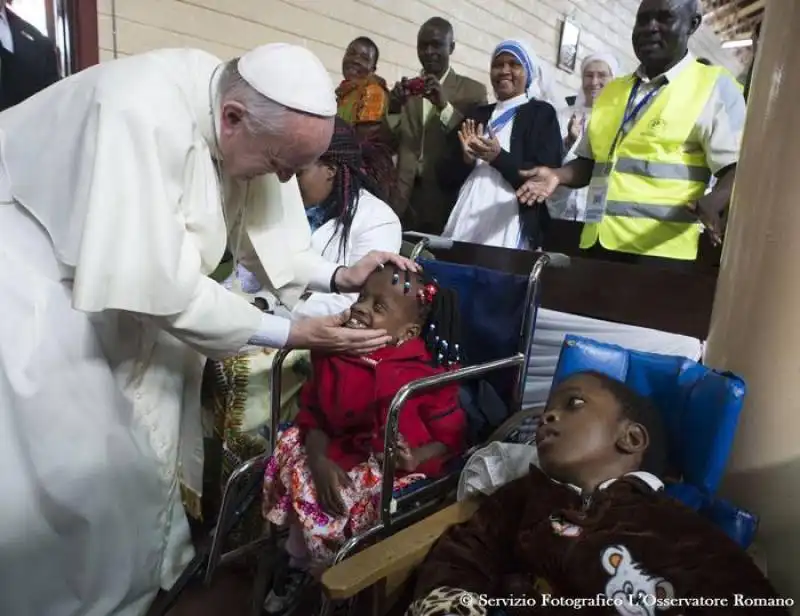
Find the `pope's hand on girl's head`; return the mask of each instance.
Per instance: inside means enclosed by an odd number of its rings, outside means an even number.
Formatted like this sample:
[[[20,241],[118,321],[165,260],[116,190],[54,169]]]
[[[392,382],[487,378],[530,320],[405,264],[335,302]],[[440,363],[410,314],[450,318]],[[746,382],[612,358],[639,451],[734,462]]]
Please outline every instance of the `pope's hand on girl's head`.
[[[331,353],[347,353],[364,354],[372,352],[387,345],[392,339],[385,330],[363,329],[350,329],[342,326],[350,319],[350,311],[348,310],[340,314],[315,318],[300,319],[292,323],[287,344],[288,348],[306,349]]]
[[[391,252],[377,251],[371,251],[353,265],[349,267],[340,268],[335,274],[335,283],[338,291],[345,293],[359,291],[371,274],[389,264],[403,271],[407,270],[414,272],[419,271],[419,266],[411,260]]]

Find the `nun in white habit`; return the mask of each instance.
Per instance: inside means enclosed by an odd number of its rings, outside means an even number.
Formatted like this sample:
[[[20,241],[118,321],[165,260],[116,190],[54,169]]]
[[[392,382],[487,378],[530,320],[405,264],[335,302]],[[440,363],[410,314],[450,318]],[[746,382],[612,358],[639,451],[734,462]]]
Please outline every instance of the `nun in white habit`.
[[[459,191],[458,198],[445,227],[443,235],[456,241],[519,249],[534,249],[539,246],[549,218],[546,205],[520,208],[514,192],[524,183],[520,171],[534,161],[537,166],[559,167],[563,154],[557,116],[552,104],[552,92],[540,61],[522,41],[507,40],[497,46],[492,55],[490,77],[497,103],[479,107],[462,123],[458,136],[460,142],[440,169],[440,182],[449,189]]]
[[[597,52],[585,57],[581,65],[581,86],[577,93],[573,104],[560,108],[559,119],[566,152],[565,164],[576,157],[575,152],[585,130],[588,125],[593,103],[604,87],[619,74],[619,67],[616,58],[608,52]],[[548,208],[552,218],[576,221],[583,221],[585,217],[586,203],[588,188],[574,189],[559,187],[548,201]]]
[[[300,47],[278,44],[261,47],[227,64],[202,51],[185,49],[158,51],[99,65],[70,77],[0,115],[0,451],[0,491],[3,501],[0,528],[0,614],[19,616],[141,616],[161,587],[170,587],[193,554],[181,501],[179,483],[200,494],[202,471],[199,389],[204,357],[235,353],[246,344],[367,352],[388,342],[385,332],[344,329],[347,315],[291,323],[264,313],[206,277],[218,266],[226,246],[287,304],[295,302],[304,289],[354,291],[375,267],[390,259],[403,269],[410,263],[386,253],[372,253],[350,268],[337,268],[311,250],[309,228],[293,174],[323,153],[332,135],[336,103],[328,72],[312,53]]]

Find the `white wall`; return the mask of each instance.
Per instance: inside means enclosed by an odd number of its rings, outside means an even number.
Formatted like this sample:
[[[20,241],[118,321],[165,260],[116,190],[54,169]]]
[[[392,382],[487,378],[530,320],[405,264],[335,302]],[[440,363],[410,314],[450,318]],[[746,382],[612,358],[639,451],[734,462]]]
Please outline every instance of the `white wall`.
[[[103,61],[116,55],[126,55],[161,47],[190,46],[203,48],[223,58],[233,57],[259,44],[278,41],[304,44],[318,54],[338,82],[340,75],[340,63],[344,48],[355,36],[368,35],[376,41],[382,53],[378,71],[390,84],[402,76],[413,75],[419,70],[415,47],[418,28],[428,18],[439,14],[451,21],[455,29],[457,48],[453,60],[455,70],[488,82],[488,55],[501,39],[516,37],[527,40],[540,58],[552,67],[560,95],[574,94],[580,82],[575,75],[553,68],[559,42],[561,21],[567,15],[581,27],[579,59],[593,51],[608,49],[617,55],[624,70],[632,70],[636,65],[629,38],[639,0],[435,0],[115,0],[115,17],[112,13],[112,0],[98,0],[100,54]],[[731,53],[721,49],[716,35],[704,26],[693,38],[691,47],[695,53],[727,66],[738,76],[742,69]]]

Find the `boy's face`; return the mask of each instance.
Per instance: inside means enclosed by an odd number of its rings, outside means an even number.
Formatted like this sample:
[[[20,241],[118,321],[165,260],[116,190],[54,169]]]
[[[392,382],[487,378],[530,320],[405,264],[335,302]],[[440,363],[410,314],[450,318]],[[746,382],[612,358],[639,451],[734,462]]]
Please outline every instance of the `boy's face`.
[[[621,468],[635,462],[638,468],[640,457],[647,445],[646,431],[642,441],[642,427],[623,417],[618,401],[595,376],[578,374],[565,380],[552,391],[544,413],[542,424],[537,431],[536,440],[541,468],[544,472],[555,479],[576,484],[583,478],[601,469],[610,470],[616,466],[620,467],[620,475],[636,468]],[[625,454],[639,454],[632,457]]]
[[[398,343],[420,335],[420,308],[418,294],[420,287],[417,276],[412,274],[409,279],[411,286],[406,294],[404,284],[406,280],[404,272],[399,272],[399,282],[393,283],[394,269],[389,266],[372,274],[367,281],[357,301],[351,308],[351,318],[344,326],[354,328],[385,329]]]

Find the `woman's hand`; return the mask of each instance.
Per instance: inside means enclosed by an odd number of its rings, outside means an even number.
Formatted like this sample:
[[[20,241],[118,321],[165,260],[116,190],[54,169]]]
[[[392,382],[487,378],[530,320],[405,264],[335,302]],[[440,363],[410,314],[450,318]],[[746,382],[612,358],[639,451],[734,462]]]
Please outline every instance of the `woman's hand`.
[[[315,350],[333,354],[345,352],[357,354],[367,354],[384,347],[392,341],[392,337],[384,330],[362,329],[351,329],[343,327],[350,317],[350,311],[348,310],[338,315],[315,318],[300,319],[292,323],[287,344],[288,348]]]
[[[413,261],[393,253],[378,251],[371,251],[352,266],[340,268],[336,273],[334,282],[338,291],[345,293],[359,291],[363,286],[370,275],[378,269],[382,269],[385,265],[390,264],[402,271],[418,272],[420,268]]]
[[[516,195],[518,200],[521,204],[530,206],[543,201],[550,197],[555,189],[560,185],[560,180],[555,170],[547,167],[536,167],[532,169],[520,171],[521,176],[528,179],[517,191]]]
[[[472,166],[476,161],[476,158],[472,149],[473,142],[477,141],[477,136],[475,122],[471,119],[466,119],[459,128],[458,135],[461,145],[465,163]]]
[[[490,132],[488,136],[484,136],[482,131],[481,131],[472,147],[475,156],[491,164],[499,155],[502,150],[502,148],[495,134]]]
[[[337,464],[326,457],[317,457],[308,459],[309,467],[317,494],[317,499],[320,506],[325,512],[334,517],[343,517],[347,512],[340,493],[343,488],[348,488],[352,486],[352,481],[344,470]]]
[[[583,130],[585,116],[573,114],[568,124],[568,129],[565,144],[569,150],[580,137]]]

